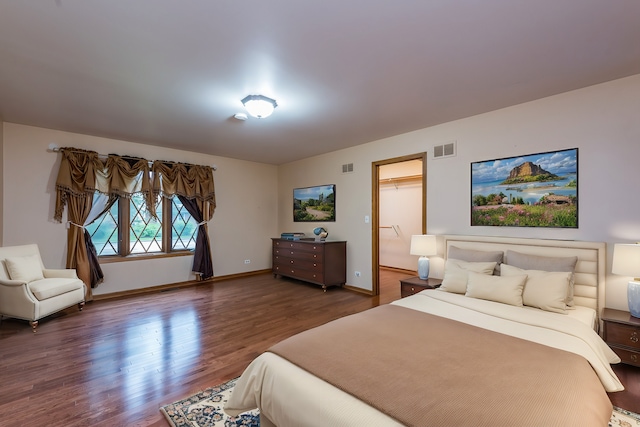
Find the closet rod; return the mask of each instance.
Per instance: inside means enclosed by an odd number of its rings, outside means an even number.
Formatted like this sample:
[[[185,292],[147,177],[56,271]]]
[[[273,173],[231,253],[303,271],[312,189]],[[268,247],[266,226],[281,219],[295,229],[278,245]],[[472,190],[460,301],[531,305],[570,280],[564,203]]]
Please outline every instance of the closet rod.
[[[50,151],[55,153],[60,152],[60,148],[57,144],[53,143],[50,143],[48,147]],[[139,159],[139,158],[128,156],[121,156],[119,157],[130,159]],[[98,153],[98,156],[102,158],[106,158],[109,156],[106,154],[102,154]],[[217,171],[217,165],[213,164],[215,165],[210,166],[212,170]],[[163,161],[165,163],[169,163],[176,164],[179,162]],[[70,151],[80,153],[85,151],[73,150],[68,150]],[[153,162],[152,161],[148,161],[149,165],[151,166]]]

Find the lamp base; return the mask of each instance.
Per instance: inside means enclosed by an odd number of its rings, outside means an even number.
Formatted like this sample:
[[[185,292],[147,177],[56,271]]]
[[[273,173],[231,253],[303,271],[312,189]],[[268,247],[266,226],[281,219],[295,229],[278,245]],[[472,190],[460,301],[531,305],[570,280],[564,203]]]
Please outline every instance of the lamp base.
[[[429,260],[426,256],[421,256],[418,260],[418,275],[421,280],[427,280],[429,275]]]
[[[640,282],[634,281],[629,281],[628,284],[628,291],[627,289],[629,310],[633,317],[640,318]]]

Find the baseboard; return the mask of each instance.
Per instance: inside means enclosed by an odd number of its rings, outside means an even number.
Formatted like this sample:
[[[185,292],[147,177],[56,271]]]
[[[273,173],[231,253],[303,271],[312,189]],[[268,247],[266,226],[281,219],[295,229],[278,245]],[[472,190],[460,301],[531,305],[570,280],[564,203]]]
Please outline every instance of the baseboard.
[[[342,287],[347,290],[363,294],[370,296],[373,296],[373,292],[370,290],[365,289],[346,284],[342,286]]]
[[[378,268],[383,269],[388,271],[392,271],[401,273],[405,273],[415,275],[417,275],[417,271],[416,270],[412,270],[394,267],[385,266],[381,266]]]
[[[220,276],[205,280],[192,280],[148,287],[104,294],[93,295],[93,301],[106,300],[110,299],[123,298],[139,295],[167,291],[173,289],[177,289],[202,285],[209,284],[234,279],[253,276],[266,273],[271,272],[271,269],[265,269],[256,271]]]

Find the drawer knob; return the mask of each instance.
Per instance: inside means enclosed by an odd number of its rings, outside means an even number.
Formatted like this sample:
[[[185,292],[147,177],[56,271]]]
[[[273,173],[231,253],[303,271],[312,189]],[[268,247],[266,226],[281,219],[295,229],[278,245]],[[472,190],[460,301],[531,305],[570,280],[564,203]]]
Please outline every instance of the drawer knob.
[[[294,262],[294,260],[291,260],[290,263],[293,264]]]
[[[638,361],[638,356],[636,354],[632,354],[630,357],[631,361],[635,363],[639,362]]]
[[[633,343],[637,343],[639,339],[636,331],[635,331],[631,334],[630,339]]]
[[[411,291],[415,291],[415,288],[413,287],[412,286]]]

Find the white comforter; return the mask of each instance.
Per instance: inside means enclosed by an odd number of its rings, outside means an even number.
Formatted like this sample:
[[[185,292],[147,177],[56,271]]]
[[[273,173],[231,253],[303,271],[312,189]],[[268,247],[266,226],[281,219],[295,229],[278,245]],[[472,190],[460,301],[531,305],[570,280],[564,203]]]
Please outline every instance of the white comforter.
[[[365,425],[388,426],[399,426],[395,420],[272,353],[267,352],[255,359],[247,368],[238,381],[231,397],[224,408],[226,412],[233,415],[256,408],[260,409],[262,426],[266,427],[272,422],[278,426],[360,426]],[[624,389],[609,364],[621,362],[618,357],[591,328],[569,316],[533,309],[526,309],[445,292],[428,290],[392,303],[393,304],[422,311],[579,354],[589,361],[607,391],[619,391]]]

